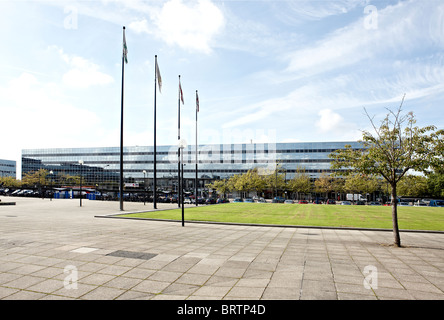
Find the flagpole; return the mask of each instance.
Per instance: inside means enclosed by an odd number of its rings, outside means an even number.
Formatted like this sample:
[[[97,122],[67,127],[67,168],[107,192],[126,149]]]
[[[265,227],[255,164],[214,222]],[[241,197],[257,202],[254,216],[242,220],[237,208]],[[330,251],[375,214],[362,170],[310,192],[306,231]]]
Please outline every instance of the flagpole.
[[[154,149],[153,156],[154,160],[153,175],[154,180],[153,187],[153,205],[154,209],[157,209],[157,191],[156,193],[157,185],[157,160],[156,139],[156,97],[157,87],[156,89],[157,81],[157,55],[155,55],[155,71],[154,92]]]
[[[122,211],[124,210],[123,205],[123,172],[123,121],[124,99],[124,75],[125,55],[123,52],[122,57],[122,67],[121,100],[121,120],[120,131],[121,129],[120,138],[120,184],[119,188],[120,196],[120,210]],[[123,42],[125,46],[125,26],[123,26]]]
[[[198,181],[198,136],[198,103],[199,105],[198,96],[198,92],[196,89],[196,137],[195,158],[196,158],[195,169],[195,205],[198,206]]]
[[[181,187],[181,170],[180,166],[181,164],[180,157],[181,151],[179,146],[178,151],[178,207],[182,206],[181,205],[181,196],[182,192]],[[180,80],[180,74],[179,76],[178,105],[178,142],[180,142],[180,102],[181,94],[180,89],[181,91]]]

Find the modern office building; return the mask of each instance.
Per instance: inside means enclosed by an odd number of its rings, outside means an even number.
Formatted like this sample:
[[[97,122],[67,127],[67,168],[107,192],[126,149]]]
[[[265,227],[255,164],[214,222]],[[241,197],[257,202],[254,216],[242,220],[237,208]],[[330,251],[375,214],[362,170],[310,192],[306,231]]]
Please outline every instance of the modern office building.
[[[16,178],[16,161],[8,160],[4,160],[0,159],[0,177],[7,177],[7,176],[11,177]]]
[[[354,148],[361,148],[360,144],[354,140],[349,142],[332,142],[241,144],[199,145],[198,150],[198,178],[200,187],[212,180],[227,178],[233,175],[244,173],[253,168],[257,168],[266,174],[274,171],[277,165],[281,172],[286,172],[286,179],[292,179],[298,169],[303,169],[315,179],[323,172],[331,173],[329,154],[334,151],[342,148],[346,145],[350,145]],[[82,176],[86,185],[118,190],[120,171],[120,147],[102,147],[100,148],[74,148],[28,149],[22,150],[22,175],[28,172],[44,169],[52,173],[49,178],[57,184],[63,184],[64,179],[68,176]],[[138,187],[141,183],[149,189],[153,186],[154,151],[152,146],[137,146],[133,147],[124,147],[124,181],[127,188]],[[175,191],[178,171],[178,146],[157,146],[157,184],[160,189]],[[183,155],[185,187],[190,189],[194,187],[196,168],[196,157],[195,146],[191,145],[184,149]]]

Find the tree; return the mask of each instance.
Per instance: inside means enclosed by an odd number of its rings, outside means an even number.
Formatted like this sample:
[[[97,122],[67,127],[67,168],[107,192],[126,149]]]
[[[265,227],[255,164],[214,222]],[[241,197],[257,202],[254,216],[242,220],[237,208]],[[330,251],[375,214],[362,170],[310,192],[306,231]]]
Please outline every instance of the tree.
[[[416,120],[412,111],[403,116],[402,111],[403,98],[399,108],[395,111],[389,111],[378,128],[374,123],[374,119],[367,114],[375,133],[373,134],[367,131],[363,131],[362,148],[357,150],[348,145],[344,149],[338,150],[330,154],[333,169],[345,169],[342,173],[347,174],[355,172],[366,174],[381,176],[386,180],[391,189],[391,201],[394,244],[400,248],[401,242],[399,232],[397,210],[397,187],[399,182],[410,169],[420,172],[427,172],[430,168],[431,164],[435,167],[442,167],[443,163],[442,153],[437,152],[443,148],[441,140],[444,136],[444,130],[436,131],[436,127],[431,125],[420,128],[415,126]]]
[[[21,185],[21,181],[20,180],[16,180],[16,178],[9,176],[3,176],[5,177],[0,177],[0,186],[7,187],[18,187]]]
[[[253,190],[257,192],[255,193],[260,193],[264,191],[266,187],[266,182],[261,174],[260,176],[257,168],[255,168],[251,170],[247,170],[249,171],[243,175],[246,180],[247,188],[248,192]]]
[[[425,176],[413,175],[407,175],[399,182],[398,189],[398,194],[402,196],[422,197],[427,195],[428,191],[427,183],[427,179]]]
[[[431,196],[440,198],[444,197],[444,173],[432,173],[428,175],[427,180],[427,184],[428,190]]]
[[[22,180],[22,184],[28,186],[32,186],[37,185],[41,186],[47,184],[46,177],[48,175],[48,171],[44,169],[38,169],[40,170],[25,173]]]
[[[302,169],[298,168],[295,175],[293,179],[288,182],[288,187],[290,191],[295,192],[298,194],[300,193],[307,194],[312,191],[313,187],[313,185],[309,174],[305,172],[305,169]]]
[[[214,189],[220,194],[223,194],[224,199],[226,197],[226,193],[229,192],[229,184],[228,184],[226,179],[222,179],[224,180],[216,180],[212,183],[207,185],[209,188]]]
[[[275,195],[277,196],[279,192],[277,191],[282,190],[284,190],[286,186],[285,181],[285,174],[283,173],[279,173],[280,169],[276,164],[276,169],[269,174],[264,176],[265,185],[269,190],[273,190],[273,194],[277,194]]]
[[[328,174],[324,172],[322,172],[320,176],[316,179],[314,183],[316,192],[323,193],[325,193],[325,198],[327,198],[329,192],[334,191],[334,189],[333,178]]]

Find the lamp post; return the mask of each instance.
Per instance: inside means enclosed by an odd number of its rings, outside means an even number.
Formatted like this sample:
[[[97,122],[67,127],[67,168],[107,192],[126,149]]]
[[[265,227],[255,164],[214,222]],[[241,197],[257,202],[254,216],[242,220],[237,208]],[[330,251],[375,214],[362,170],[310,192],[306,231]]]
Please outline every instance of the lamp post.
[[[144,178],[144,195],[143,193],[144,201],[144,205],[146,205],[146,170],[141,171],[143,172]]]
[[[84,163],[84,161],[83,160],[79,160],[78,162],[80,166],[79,184],[79,191],[80,203],[80,207],[82,207],[82,174],[81,170],[82,166]]]
[[[181,178],[180,176],[181,182],[179,190],[179,197],[178,201],[182,202],[181,203],[182,213],[182,226],[184,226],[184,209],[183,186],[183,156],[184,150],[187,146],[187,143],[185,139],[181,139],[180,141],[179,139],[180,158],[180,162],[182,166],[181,169]]]
[[[53,172],[51,169],[50,173],[51,177],[51,182],[50,187],[51,185],[50,192],[50,196],[49,194],[50,198],[50,201],[52,201],[53,193],[53,178],[52,174],[53,176]]]

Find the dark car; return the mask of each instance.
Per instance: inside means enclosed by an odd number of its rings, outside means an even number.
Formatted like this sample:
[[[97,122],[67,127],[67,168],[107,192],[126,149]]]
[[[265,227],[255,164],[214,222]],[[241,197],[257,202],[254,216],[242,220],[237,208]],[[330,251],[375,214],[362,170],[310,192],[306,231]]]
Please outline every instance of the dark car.
[[[205,200],[205,203],[208,204],[216,204],[216,200],[218,199],[215,198],[209,198]]]
[[[285,198],[277,196],[278,197],[275,197],[273,198],[272,203],[284,203],[285,199]]]
[[[328,199],[326,203],[327,205],[332,204],[336,204],[336,201],[331,199]]]

